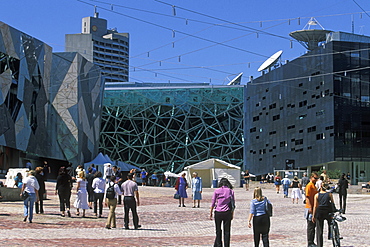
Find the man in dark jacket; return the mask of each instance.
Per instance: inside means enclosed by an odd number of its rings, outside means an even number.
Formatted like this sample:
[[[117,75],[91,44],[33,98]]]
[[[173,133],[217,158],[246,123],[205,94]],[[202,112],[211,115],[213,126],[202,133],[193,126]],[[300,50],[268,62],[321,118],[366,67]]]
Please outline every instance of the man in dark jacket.
[[[343,214],[345,214],[346,208],[346,204],[347,194],[348,184],[349,184],[345,174],[344,172],[338,182],[339,190],[339,197],[340,209],[341,209]]]

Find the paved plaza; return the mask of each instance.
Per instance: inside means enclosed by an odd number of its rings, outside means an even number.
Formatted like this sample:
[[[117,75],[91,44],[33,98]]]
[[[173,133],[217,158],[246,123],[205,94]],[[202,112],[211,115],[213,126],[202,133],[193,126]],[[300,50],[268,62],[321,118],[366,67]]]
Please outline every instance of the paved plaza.
[[[185,203],[187,207],[178,207],[178,200],[173,199],[174,189],[166,187],[139,187],[141,205],[138,209],[142,229],[134,230],[130,219],[130,230],[123,229],[123,208],[121,204],[117,208],[117,228],[109,230],[104,228],[107,219],[108,209],[104,209],[103,218],[94,218],[92,210],[88,210],[86,219],[75,215],[75,209],[72,209],[72,217],[60,217],[58,197],[54,195],[55,183],[47,182],[48,200],[44,201],[45,214],[39,215],[34,215],[33,223],[23,223],[23,201],[10,202],[4,201],[0,202],[0,246],[139,246],[213,246],[215,235],[214,221],[209,220],[209,210],[213,189],[209,188],[204,189],[200,208],[192,208],[191,198],[186,199]],[[270,246],[287,246],[302,247],[306,246],[306,222],[303,217],[304,207],[301,199],[300,204],[292,204],[291,198],[283,198],[283,193],[277,194],[273,185],[263,183],[262,187],[264,193],[274,205],[274,215],[271,219]],[[370,214],[369,210],[370,195],[352,193],[348,195],[346,221],[338,224],[343,237],[342,246],[355,246],[359,247],[370,246]],[[260,184],[254,183],[250,191],[246,191],[242,188],[235,188],[236,202],[236,209],[232,227],[231,246],[253,246],[253,231],[247,227],[247,219],[249,212],[249,203],[252,198],[253,188]],[[325,240],[325,246],[331,246],[331,241]],[[75,198],[75,193],[71,198],[72,205]],[[336,205],[339,195],[335,194]],[[188,189],[189,197],[192,190]]]

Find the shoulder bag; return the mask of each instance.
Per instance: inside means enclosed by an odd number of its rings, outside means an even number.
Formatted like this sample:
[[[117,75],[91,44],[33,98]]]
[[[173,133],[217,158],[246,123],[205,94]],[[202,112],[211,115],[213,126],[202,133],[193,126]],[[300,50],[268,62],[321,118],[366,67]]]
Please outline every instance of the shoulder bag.
[[[265,209],[266,213],[269,217],[273,216],[273,208],[272,204],[268,201],[267,197],[265,197]]]
[[[27,191],[23,191],[21,195],[22,200],[26,200],[29,196],[29,193]]]

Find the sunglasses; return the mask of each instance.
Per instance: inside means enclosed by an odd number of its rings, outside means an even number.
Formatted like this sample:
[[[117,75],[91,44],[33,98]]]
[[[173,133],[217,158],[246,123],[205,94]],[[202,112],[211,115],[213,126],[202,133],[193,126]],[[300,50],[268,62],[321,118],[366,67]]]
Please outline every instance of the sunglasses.
[[[317,180],[320,178],[316,177],[312,177]]]

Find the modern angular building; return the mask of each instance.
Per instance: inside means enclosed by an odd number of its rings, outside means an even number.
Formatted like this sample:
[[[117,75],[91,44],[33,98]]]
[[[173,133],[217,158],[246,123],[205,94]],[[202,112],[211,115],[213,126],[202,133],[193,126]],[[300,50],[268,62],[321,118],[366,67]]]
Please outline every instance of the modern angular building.
[[[246,161],[246,168],[257,174],[264,174],[275,169],[285,169],[287,164],[296,168],[307,168],[317,170],[322,167],[343,172],[350,172],[355,182],[362,181],[369,181],[370,177],[370,89],[369,85],[370,63],[370,37],[340,32],[330,32],[326,37],[326,43],[314,49],[302,56],[253,80],[247,87],[246,129],[249,133],[245,143],[247,150]]]
[[[169,84],[165,85],[145,84],[141,86],[136,84],[118,89],[109,88],[105,90],[102,123],[100,151],[108,155],[113,159],[121,160],[146,169],[152,172],[158,170],[178,172],[182,171],[183,167],[210,158],[217,158],[236,165],[243,166],[243,117],[245,86],[173,85]]]
[[[79,34],[67,34],[65,37],[65,52],[78,52],[89,61],[97,65],[101,68],[102,74],[105,79],[105,82],[124,82],[128,81],[129,71],[129,33],[118,33],[116,29],[107,29],[107,20],[98,17],[98,13],[96,11],[94,17],[86,17],[82,19],[82,32]]]
[[[34,166],[39,165],[45,160],[49,161],[53,172],[57,172],[57,165],[65,165],[69,162],[77,165],[90,160],[97,154],[98,148],[101,108],[103,93],[103,81],[98,67],[88,61],[78,53],[52,53],[52,48],[44,43],[1,22],[0,23],[0,83],[1,87],[0,102],[0,171],[4,172],[11,167],[24,167],[25,162],[30,161]]]

